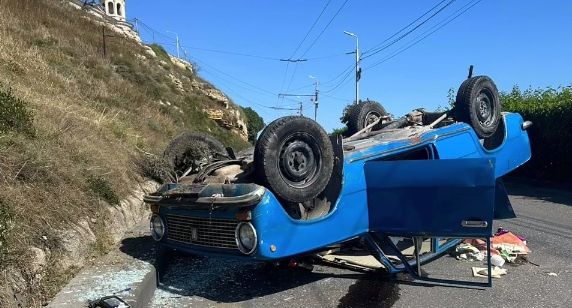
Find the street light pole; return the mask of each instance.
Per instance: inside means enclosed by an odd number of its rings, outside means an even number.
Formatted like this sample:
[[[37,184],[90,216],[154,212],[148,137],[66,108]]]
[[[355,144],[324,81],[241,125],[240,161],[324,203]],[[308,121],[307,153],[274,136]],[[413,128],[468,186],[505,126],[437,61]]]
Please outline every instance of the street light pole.
[[[313,76],[309,76],[310,78],[315,79],[315,102],[314,100],[315,106],[315,115],[314,120],[317,121],[317,117],[318,101],[318,92],[319,94],[318,85],[318,80],[317,78]]]
[[[359,102],[359,81],[361,77],[361,71],[359,67],[360,56],[359,55],[359,41],[358,36],[353,33],[346,31],[344,31],[344,33],[350,36],[352,36],[356,38],[356,52],[355,50],[356,56],[356,66],[355,64],[356,69],[355,73],[356,79],[356,104],[360,103]]]
[[[180,58],[179,49],[180,49],[179,38],[178,34],[174,32],[170,31],[166,31],[166,32],[175,34],[176,38],[177,54],[177,58],[181,59]]]

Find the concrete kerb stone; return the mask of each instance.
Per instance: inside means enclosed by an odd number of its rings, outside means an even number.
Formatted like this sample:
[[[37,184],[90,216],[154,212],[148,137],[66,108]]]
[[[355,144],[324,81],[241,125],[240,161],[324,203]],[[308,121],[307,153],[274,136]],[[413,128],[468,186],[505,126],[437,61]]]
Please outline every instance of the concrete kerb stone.
[[[109,253],[95,261],[94,264],[83,269],[58,293],[47,307],[67,308],[88,307],[88,301],[94,300],[107,296],[115,295],[127,302],[131,307],[138,308],[147,307],[153,296],[163,269],[166,257],[165,251],[158,248],[150,236],[148,220],[143,220],[136,227],[129,231],[119,245]]]

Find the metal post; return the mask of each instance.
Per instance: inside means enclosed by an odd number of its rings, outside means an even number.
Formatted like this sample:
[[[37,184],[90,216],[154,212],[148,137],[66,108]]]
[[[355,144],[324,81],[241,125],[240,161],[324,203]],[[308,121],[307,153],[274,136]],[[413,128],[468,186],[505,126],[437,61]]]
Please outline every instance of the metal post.
[[[358,43],[358,38],[356,35],[356,103],[359,103],[359,79],[360,81],[361,73],[359,67],[359,60],[360,62]]]
[[[103,49],[103,56],[105,59],[106,55],[106,41],[105,26],[102,26],[102,33]]]
[[[177,33],[170,31],[167,30],[166,32],[168,33],[172,33],[175,34],[176,38],[176,42],[177,54],[177,58],[181,59],[180,58],[179,48],[180,49],[179,37]]]
[[[318,92],[319,94],[318,85],[318,80],[316,77],[315,88],[315,116],[314,120],[317,121],[317,117],[318,103]]]
[[[298,102],[300,103],[300,112],[299,110],[300,116],[303,116],[303,105],[302,107],[303,102],[302,101]]]
[[[356,57],[355,71],[356,89],[356,104],[360,103],[359,102],[359,81],[361,77],[361,71],[359,67],[360,58],[359,53],[359,40],[357,35],[353,33],[346,31],[344,31],[345,34],[356,38],[356,51],[355,49]]]
[[[138,19],[136,18],[134,19],[135,23],[135,30],[138,35],[140,34],[139,32]]]
[[[181,59],[180,58],[179,49],[180,49],[179,38],[177,34],[176,38],[177,48],[177,58]]]

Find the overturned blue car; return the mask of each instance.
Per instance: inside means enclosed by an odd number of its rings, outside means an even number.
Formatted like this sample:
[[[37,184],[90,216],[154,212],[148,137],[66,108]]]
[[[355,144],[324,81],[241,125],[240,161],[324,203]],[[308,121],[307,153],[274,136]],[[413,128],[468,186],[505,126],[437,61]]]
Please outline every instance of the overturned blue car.
[[[279,262],[311,256],[334,262],[340,258],[328,258],[329,254],[353,247],[364,248],[377,263],[345,261],[344,265],[360,269],[394,273],[406,271],[417,277],[422,263],[437,257],[459,242],[459,238],[491,238],[493,219],[503,219],[516,217],[500,178],[525,163],[531,155],[527,129],[532,123],[523,120],[519,114],[501,112],[497,87],[489,77],[478,76],[466,79],[459,89],[454,107],[450,111],[434,113],[419,108],[398,119],[392,119],[380,104],[371,102],[357,104],[352,111],[348,125],[351,137],[329,136],[319,124],[308,118],[296,116],[280,118],[271,123],[262,131],[254,148],[237,153],[206,134],[189,132],[176,137],[165,151],[165,156],[172,164],[176,179],[143,198],[152,209],[151,226],[152,236],[159,245],[194,254],[241,259]]]

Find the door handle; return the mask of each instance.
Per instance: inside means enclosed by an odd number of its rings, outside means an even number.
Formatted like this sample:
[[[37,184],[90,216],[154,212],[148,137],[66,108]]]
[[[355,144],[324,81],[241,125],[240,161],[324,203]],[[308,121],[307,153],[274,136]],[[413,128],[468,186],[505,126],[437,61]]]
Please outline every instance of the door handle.
[[[488,226],[488,222],[487,221],[473,220],[465,220],[461,222],[461,226],[463,227],[478,228],[484,228]]]

